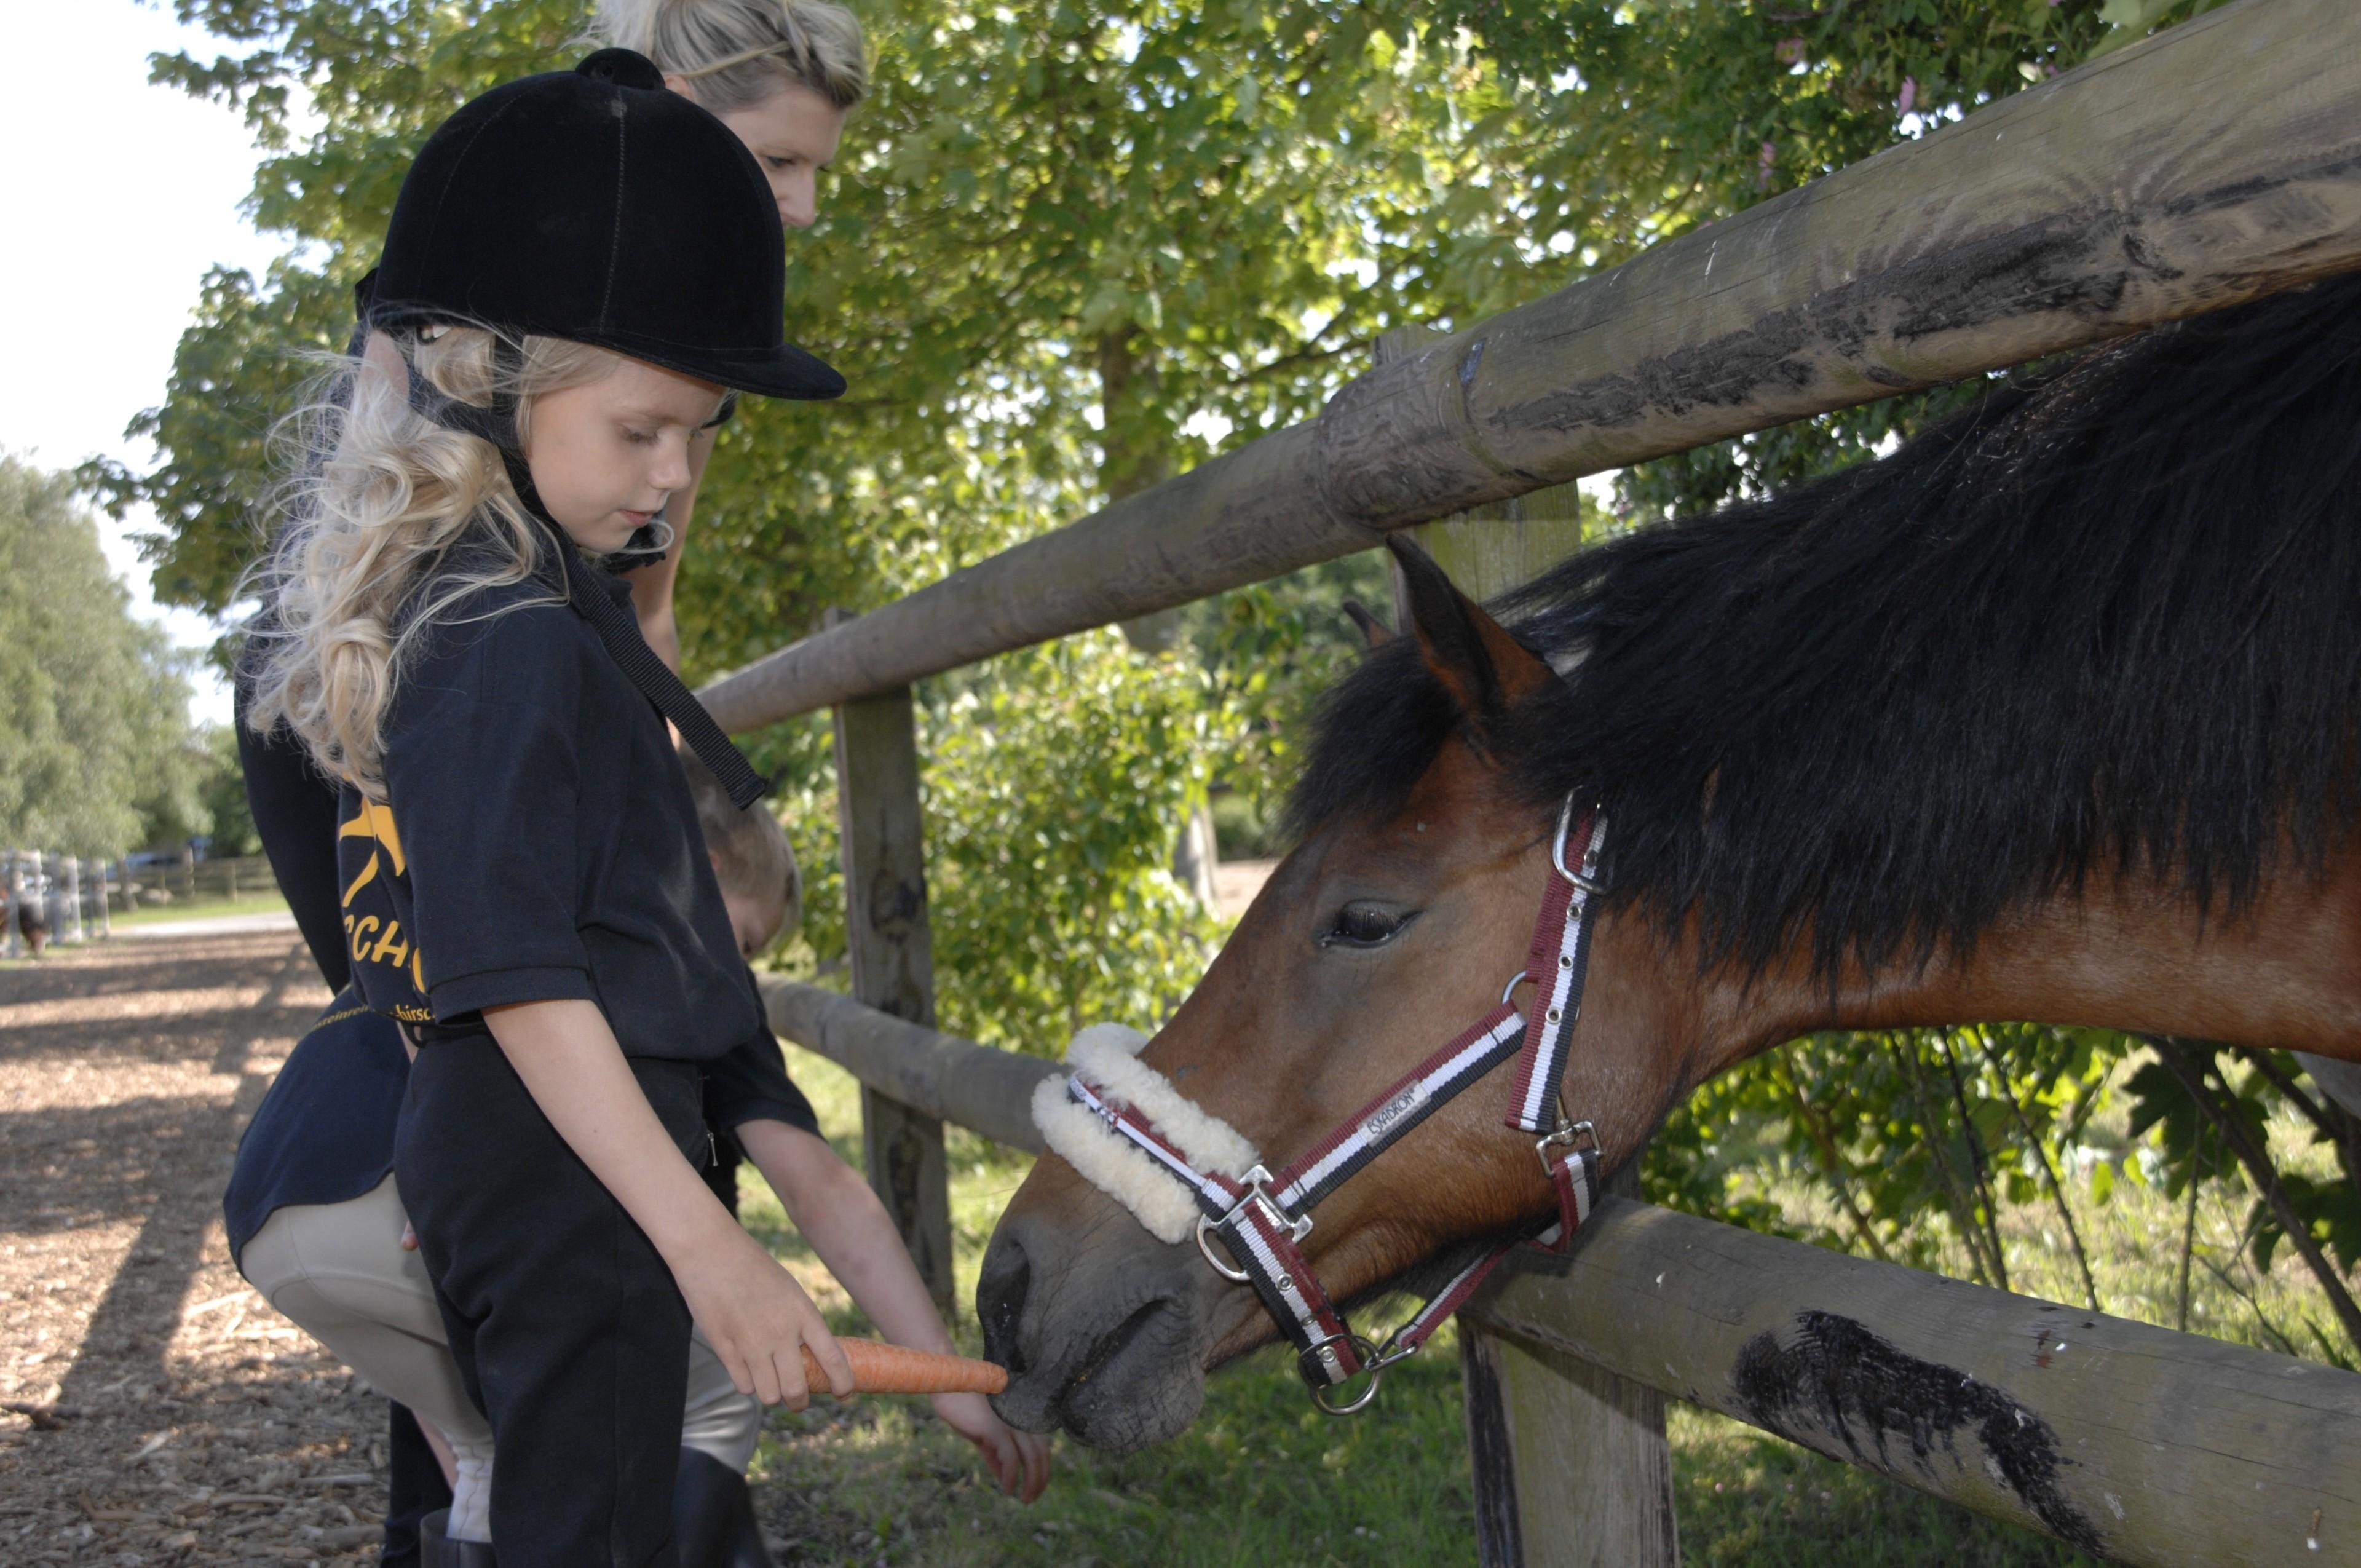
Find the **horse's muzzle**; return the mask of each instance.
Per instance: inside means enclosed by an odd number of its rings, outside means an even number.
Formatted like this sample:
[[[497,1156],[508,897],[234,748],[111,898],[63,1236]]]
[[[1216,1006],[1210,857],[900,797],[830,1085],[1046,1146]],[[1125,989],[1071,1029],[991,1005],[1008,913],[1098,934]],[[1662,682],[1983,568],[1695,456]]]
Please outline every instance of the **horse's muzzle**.
[[[1005,1420],[1023,1430],[1044,1432],[1061,1427],[1092,1448],[1117,1453],[1135,1452],[1176,1434],[1193,1420],[1202,1404],[1207,1327],[1187,1265],[1197,1262],[1194,1250],[1157,1244],[1118,1211],[1120,1230],[1077,1247],[1060,1232],[1005,1215],[986,1254],[975,1299],[988,1357],[1009,1369],[1010,1384],[993,1402]]]

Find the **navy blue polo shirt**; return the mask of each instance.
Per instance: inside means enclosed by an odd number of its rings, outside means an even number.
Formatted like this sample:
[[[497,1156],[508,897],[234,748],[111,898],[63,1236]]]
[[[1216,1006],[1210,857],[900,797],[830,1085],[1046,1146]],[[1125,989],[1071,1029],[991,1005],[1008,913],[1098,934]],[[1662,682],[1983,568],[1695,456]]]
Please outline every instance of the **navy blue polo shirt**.
[[[383,803],[345,785],[338,808],[342,920],[355,980],[370,1008],[417,1025],[428,1044],[445,1030],[480,1031],[484,1007],[577,998],[599,1004],[626,1056],[708,1061],[749,1038],[763,1025],[664,721],[610,659],[592,625],[562,601],[563,581],[537,580],[474,591],[438,616],[401,673],[382,732]],[[629,585],[605,577],[602,587],[627,599]]]
[[[360,1002],[357,992],[347,988],[314,1022],[285,1063],[241,1138],[223,1203],[232,1258],[280,1207],[345,1202],[374,1190],[392,1170],[397,1124],[410,1064],[396,1024]],[[704,1105],[708,1125],[724,1134],[756,1119],[773,1119],[821,1136],[811,1105],[787,1075],[780,1045],[765,1025],[705,1069]],[[743,970],[746,985],[754,986],[752,970]]]

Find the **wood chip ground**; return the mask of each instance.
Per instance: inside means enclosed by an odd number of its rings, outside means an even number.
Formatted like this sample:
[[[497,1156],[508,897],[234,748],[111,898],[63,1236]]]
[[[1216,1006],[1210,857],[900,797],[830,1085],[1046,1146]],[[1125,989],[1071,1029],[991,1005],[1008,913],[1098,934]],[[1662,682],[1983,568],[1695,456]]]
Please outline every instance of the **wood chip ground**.
[[[226,1255],[219,1202],[237,1134],[326,992],[291,931],[96,942],[0,971],[0,1563],[120,1564],[374,1561],[384,1488],[384,1404],[246,1288]]]

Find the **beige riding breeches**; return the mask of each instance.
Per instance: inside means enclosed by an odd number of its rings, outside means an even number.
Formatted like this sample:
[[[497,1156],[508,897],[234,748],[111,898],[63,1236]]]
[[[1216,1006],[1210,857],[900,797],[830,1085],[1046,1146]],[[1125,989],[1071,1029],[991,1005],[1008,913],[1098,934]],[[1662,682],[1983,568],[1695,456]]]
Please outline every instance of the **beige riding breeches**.
[[[366,1195],[341,1203],[279,1208],[249,1241],[238,1261],[245,1277],[272,1307],[313,1336],[373,1387],[432,1420],[450,1440],[456,1453],[491,1456],[490,1427],[468,1396],[449,1349],[430,1278],[421,1255],[400,1245],[406,1220],[391,1175]],[[739,1391],[700,1332],[693,1335],[681,1441],[742,1473],[752,1454],[763,1420],[760,1401]]]

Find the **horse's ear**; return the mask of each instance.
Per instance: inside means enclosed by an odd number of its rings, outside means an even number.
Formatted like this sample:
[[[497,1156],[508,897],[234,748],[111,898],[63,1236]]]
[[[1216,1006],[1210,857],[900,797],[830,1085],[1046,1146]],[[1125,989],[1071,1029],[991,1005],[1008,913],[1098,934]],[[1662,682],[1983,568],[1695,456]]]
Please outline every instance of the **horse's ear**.
[[[1478,730],[1530,696],[1559,682],[1549,664],[1517,641],[1478,605],[1460,592],[1428,554],[1400,533],[1389,536],[1388,544],[1402,574],[1408,591],[1409,614],[1424,663],[1450,693]]]
[[[1392,641],[1397,634],[1357,600],[1348,598],[1343,602],[1341,608],[1345,616],[1352,620],[1364,640],[1366,650],[1372,652]]]

